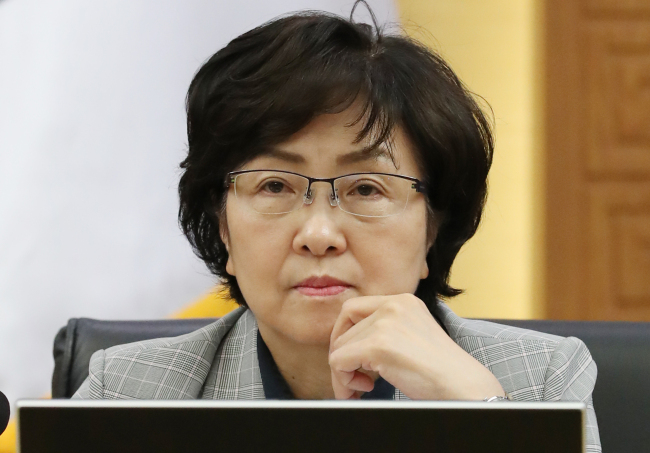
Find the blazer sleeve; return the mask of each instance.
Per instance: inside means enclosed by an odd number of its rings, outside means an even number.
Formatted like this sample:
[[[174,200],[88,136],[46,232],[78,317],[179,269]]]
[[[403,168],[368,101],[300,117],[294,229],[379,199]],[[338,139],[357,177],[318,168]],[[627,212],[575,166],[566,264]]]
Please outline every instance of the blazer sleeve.
[[[72,399],[104,399],[104,376],[105,354],[105,350],[97,350],[91,357],[89,367],[89,375],[71,398]]]
[[[598,453],[602,451],[600,441],[596,416],[592,399],[592,395],[597,375],[597,367],[586,345],[580,340],[574,337],[568,337],[559,342],[551,357],[545,376],[544,401],[580,401],[587,404],[586,442],[586,452],[591,453]]]

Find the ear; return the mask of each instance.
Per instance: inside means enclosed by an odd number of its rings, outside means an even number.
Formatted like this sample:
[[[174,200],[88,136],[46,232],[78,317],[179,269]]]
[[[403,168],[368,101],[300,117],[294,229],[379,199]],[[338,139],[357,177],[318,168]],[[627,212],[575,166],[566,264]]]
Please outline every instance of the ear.
[[[226,264],[226,271],[228,274],[232,276],[236,276],[236,274],[234,264],[232,258],[233,257],[229,254],[228,260]]]
[[[421,269],[420,279],[425,279],[428,277],[429,273],[428,265],[426,259],[426,254],[425,257],[424,257]]]
[[[430,216],[427,223],[427,237],[426,252],[425,256],[423,260],[421,271],[421,279],[427,278],[429,274],[428,264],[426,259],[431,249],[434,245],[435,241],[437,237],[438,230],[440,223],[440,215],[431,210],[430,212]]]
[[[228,260],[226,264],[226,272],[230,275],[235,276],[236,274],[231,252],[229,236],[227,221],[225,218],[221,218],[219,227],[220,237],[225,246],[228,253]]]

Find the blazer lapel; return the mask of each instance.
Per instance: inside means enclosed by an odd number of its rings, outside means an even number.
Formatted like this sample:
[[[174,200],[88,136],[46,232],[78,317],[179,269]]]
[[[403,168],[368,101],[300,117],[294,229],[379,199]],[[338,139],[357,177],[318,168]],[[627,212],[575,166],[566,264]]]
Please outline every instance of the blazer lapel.
[[[250,310],[245,310],[231,330],[222,340],[216,354],[206,380],[201,399],[215,399],[232,400],[239,399],[248,400],[265,398],[257,354],[257,321]]]

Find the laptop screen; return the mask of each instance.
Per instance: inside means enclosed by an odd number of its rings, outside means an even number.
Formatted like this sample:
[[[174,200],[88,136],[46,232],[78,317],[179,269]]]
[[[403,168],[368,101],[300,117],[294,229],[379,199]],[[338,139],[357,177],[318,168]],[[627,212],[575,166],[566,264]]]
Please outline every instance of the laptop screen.
[[[401,452],[480,452],[484,453],[527,452],[579,453],[584,451],[585,404],[568,402],[546,403],[425,402],[342,401],[111,401],[25,400],[18,403],[19,445],[21,453],[50,452],[184,452],[188,451],[243,452]]]

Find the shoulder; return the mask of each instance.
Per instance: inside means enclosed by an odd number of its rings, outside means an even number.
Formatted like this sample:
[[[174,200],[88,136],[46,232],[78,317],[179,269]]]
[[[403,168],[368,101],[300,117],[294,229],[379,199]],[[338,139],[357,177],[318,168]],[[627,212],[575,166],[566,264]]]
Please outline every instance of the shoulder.
[[[189,333],[174,337],[154,339],[114,346],[105,350],[105,354],[107,358],[115,358],[158,349],[166,349],[193,350],[195,345],[204,343],[218,346],[220,342],[225,335],[239,319],[246,310],[244,307],[237,309],[212,323],[197,330]]]
[[[592,395],[597,375],[597,368],[586,345],[580,339],[573,337],[562,337],[545,333],[480,320],[466,319],[456,315],[445,303],[439,302],[434,310],[434,314],[444,325],[452,339],[468,353],[485,366],[496,376],[503,388],[514,400],[525,401],[581,401],[587,405],[586,441],[588,451],[601,451],[596,417],[592,401]]]
[[[505,390],[517,399],[528,400],[548,400],[571,399],[584,400],[588,398],[595,383],[597,368],[586,346],[580,339],[573,337],[562,337],[545,333],[480,320],[466,319],[456,315],[445,303],[439,302],[436,308],[436,315],[446,327],[452,339],[468,353],[488,368],[500,381]],[[584,391],[573,390],[577,382]]]
[[[509,326],[488,321],[463,318],[457,315],[443,302],[439,302],[436,308],[436,315],[446,327],[450,335],[454,340],[469,337],[474,337],[507,341],[512,340],[522,340],[545,343],[555,345],[566,339],[566,338],[550,334]]]
[[[74,397],[80,398],[101,399],[180,399],[197,398],[210,369],[220,343],[245,312],[246,308],[239,308],[220,319],[198,330],[176,337],[154,339],[116,346],[95,352],[90,361],[89,376]]]

